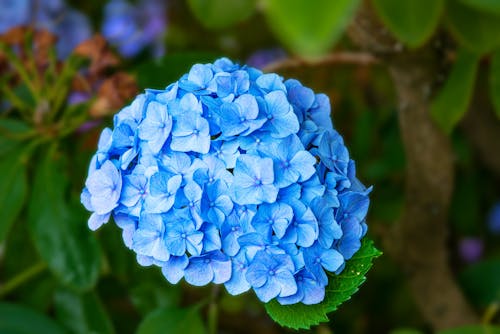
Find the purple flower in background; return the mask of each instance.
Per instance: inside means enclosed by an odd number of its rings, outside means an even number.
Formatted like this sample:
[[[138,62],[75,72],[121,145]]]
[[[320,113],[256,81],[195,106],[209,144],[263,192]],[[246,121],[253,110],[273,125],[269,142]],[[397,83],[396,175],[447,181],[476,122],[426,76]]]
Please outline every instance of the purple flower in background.
[[[490,211],[488,219],[488,226],[491,232],[495,234],[500,234],[500,202],[497,202]]]
[[[474,237],[467,237],[460,240],[459,245],[459,252],[460,256],[465,262],[470,263],[476,262],[481,259],[484,249],[484,242],[480,238]]]
[[[164,45],[163,38],[165,34],[166,26],[166,12],[165,3],[161,1],[151,0],[140,0],[136,5],[124,0],[111,0],[106,6],[104,12],[104,19],[102,29],[103,34],[118,50],[124,57],[132,57],[136,55],[146,47],[151,47],[153,55],[158,58],[164,54]]]
[[[259,50],[250,55],[250,56],[247,60],[247,64],[257,68],[262,69],[271,63],[288,57],[286,53],[283,49],[279,48],[271,48],[269,49]]]
[[[15,26],[33,24],[37,28],[47,29],[58,37],[57,47],[58,57],[62,59],[67,57],[77,45],[90,37],[92,33],[89,21],[82,13],[69,7],[61,0],[46,0],[42,1],[30,0],[0,0],[0,33],[3,33]]]

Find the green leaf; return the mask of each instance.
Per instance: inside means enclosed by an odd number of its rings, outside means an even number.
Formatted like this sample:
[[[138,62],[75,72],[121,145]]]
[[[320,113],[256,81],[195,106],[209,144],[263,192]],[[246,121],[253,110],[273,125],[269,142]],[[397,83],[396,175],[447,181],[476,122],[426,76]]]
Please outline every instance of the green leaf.
[[[147,316],[139,326],[136,334],[187,334],[185,333],[194,334],[205,334],[205,329],[197,308],[191,308],[187,309],[166,307],[164,308],[158,309]]]
[[[375,0],[373,3],[378,14],[387,27],[397,38],[410,47],[413,48],[420,46],[428,40],[436,29],[443,11],[444,5],[444,0]]]
[[[219,57],[213,53],[206,53],[186,52],[184,53],[175,53],[169,54],[158,60],[146,62],[138,66],[136,70],[139,87],[146,88],[158,88],[163,89],[170,84],[178,80],[184,74],[188,72],[193,64],[198,63],[210,63]]]
[[[36,247],[42,259],[46,261],[49,268],[63,284],[70,286],[79,291],[87,290],[94,286],[98,277],[100,266],[100,250],[94,235],[87,229],[86,218],[87,214],[82,209],[80,204],[69,204],[66,198],[67,184],[61,159],[52,152],[46,155],[38,165],[34,176],[32,196],[30,202],[28,219],[31,234]]]
[[[467,326],[451,329],[440,331],[436,334],[500,334],[500,327],[496,326],[486,325],[469,325]]]
[[[213,29],[219,29],[226,28],[243,21],[248,18],[254,13],[256,6],[256,0],[233,0],[229,1],[225,0],[188,0],[189,6],[194,15],[206,28]]]
[[[371,267],[373,259],[383,254],[373,246],[373,242],[365,238],[362,243],[361,249],[349,260],[346,262],[346,266],[340,275],[331,275],[329,281],[326,291],[325,299],[322,303],[313,305],[305,305],[301,303],[290,305],[280,305],[275,299],[265,305],[266,309],[273,320],[282,326],[289,327],[295,329],[307,329],[322,322],[328,321],[327,314],[336,310],[342,303],[351,298],[354,293],[358,291],[359,287],[365,280],[365,275]]]
[[[490,52],[500,45],[500,18],[492,14],[476,10],[457,1],[447,1],[448,25],[452,33],[461,44],[472,51],[482,54]]]
[[[16,148],[20,143],[19,141],[24,138],[31,128],[24,122],[12,119],[0,118],[0,156],[1,156]]]
[[[156,282],[144,282],[129,290],[130,292],[130,297],[132,302],[138,311],[142,314],[147,314],[158,308],[168,308],[166,307],[174,308],[180,304],[181,296],[181,292],[178,285],[168,285],[164,284],[159,286]]]
[[[308,0],[267,0],[264,2],[265,8],[265,13],[269,26],[280,41],[293,52],[306,57],[316,57],[321,55],[328,51],[338,39],[346,26],[351,20],[359,4],[359,0],[318,0],[312,2]]]
[[[479,61],[479,55],[463,50],[458,53],[457,59],[446,82],[434,100],[431,105],[431,115],[438,126],[440,126],[446,133],[450,133],[451,131],[464,115],[469,105],[474,87],[475,79]]]
[[[499,15],[500,15],[500,1],[496,0],[460,0],[462,3],[466,5],[481,11],[492,13]]]
[[[24,204],[27,194],[28,188],[26,171],[27,167],[26,163],[27,159],[26,151],[19,146],[8,153],[3,155],[0,160],[0,244],[5,240],[12,224],[15,222]]]
[[[0,333],[5,334],[31,334],[35,333],[54,334],[62,334],[66,332],[55,322],[45,316],[25,307],[8,303],[0,303]]]
[[[497,50],[493,56],[491,61],[490,74],[490,93],[495,112],[500,120],[500,50]]]
[[[93,292],[89,292],[81,294],[76,293],[69,290],[58,290],[55,295],[55,304],[56,316],[63,325],[72,333],[82,334],[93,333],[107,334],[114,333],[113,326],[97,295]]]
[[[459,279],[464,291],[472,303],[478,307],[485,307],[491,304],[500,302],[500,260],[489,260],[485,261],[482,261],[467,268],[460,274]]]

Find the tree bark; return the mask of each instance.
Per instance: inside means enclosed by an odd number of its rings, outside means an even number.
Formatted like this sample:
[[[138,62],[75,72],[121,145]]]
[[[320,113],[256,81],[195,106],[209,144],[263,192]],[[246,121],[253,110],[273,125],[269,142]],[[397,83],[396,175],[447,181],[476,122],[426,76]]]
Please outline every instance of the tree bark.
[[[448,214],[453,188],[454,171],[452,150],[449,138],[433,124],[429,114],[430,98],[440,60],[436,51],[430,46],[414,51],[404,50],[401,44],[393,39],[378,20],[367,2],[360,9],[349,31],[351,39],[361,47],[377,56],[386,64],[395,84],[399,103],[398,117],[407,161],[405,205],[401,219],[396,223],[384,242],[387,253],[398,263],[407,277],[416,304],[425,320],[436,330],[444,329],[477,322],[478,320],[456,283],[449,265],[447,249],[448,227]]]

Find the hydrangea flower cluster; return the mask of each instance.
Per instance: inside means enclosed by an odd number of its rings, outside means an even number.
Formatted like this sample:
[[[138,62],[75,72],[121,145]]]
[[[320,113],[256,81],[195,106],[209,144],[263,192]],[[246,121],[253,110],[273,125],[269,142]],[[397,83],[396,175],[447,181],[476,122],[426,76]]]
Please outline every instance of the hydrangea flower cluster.
[[[282,304],[316,304],[323,300],[329,279],[336,279],[327,273],[341,273],[345,264],[361,246],[360,240],[367,231],[365,220],[369,204],[369,191],[355,177],[355,167],[341,136],[331,125],[329,98],[323,94],[316,94],[296,80],[284,80],[276,74],[265,74],[254,68],[235,64],[225,57],[210,64],[195,64],[190,71],[164,90],[147,90],[114,116],[114,129],[104,129],[99,140],[98,149],[90,164],[89,173],[81,199],[86,208],[93,212],[89,220],[90,229],[96,230],[113,215],[115,223],[123,230],[124,243],[136,253],[139,264],[159,266],[168,281],[175,284],[183,278],[192,285],[202,286],[211,282],[224,285],[229,293],[235,295],[253,289],[260,300],[267,302],[275,298]]]

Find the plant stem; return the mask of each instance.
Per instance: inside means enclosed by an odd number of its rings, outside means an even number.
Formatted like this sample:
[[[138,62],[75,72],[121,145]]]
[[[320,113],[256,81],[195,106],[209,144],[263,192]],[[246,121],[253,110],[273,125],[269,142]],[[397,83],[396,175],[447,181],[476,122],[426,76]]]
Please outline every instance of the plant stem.
[[[217,333],[218,321],[218,303],[219,287],[218,285],[214,285],[212,289],[211,299],[208,308],[208,333],[211,334],[215,334]]]
[[[36,276],[45,270],[47,266],[44,262],[39,262],[13,277],[2,286],[0,288],[0,298],[1,298],[10,293],[17,288]]]
[[[500,304],[496,303],[493,303],[489,305],[483,315],[481,321],[484,324],[491,324],[493,320],[493,319],[500,309]]]

